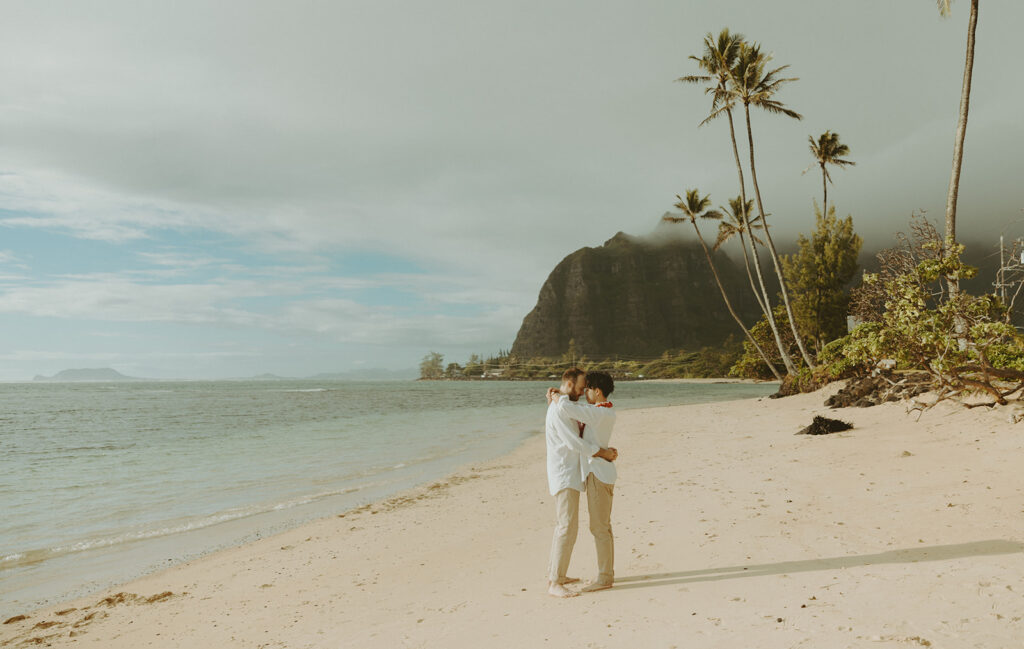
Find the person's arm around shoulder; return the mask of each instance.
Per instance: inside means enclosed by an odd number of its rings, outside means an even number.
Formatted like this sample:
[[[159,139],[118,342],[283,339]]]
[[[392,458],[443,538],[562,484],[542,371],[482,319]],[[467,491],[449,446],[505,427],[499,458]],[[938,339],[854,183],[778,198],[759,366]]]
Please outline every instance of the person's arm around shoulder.
[[[593,444],[570,432],[563,426],[556,426],[560,436],[587,457],[597,457],[610,461],[614,461],[617,457],[617,451],[613,448],[606,449]],[[573,404],[567,395],[559,394],[555,398],[557,408],[561,411],[565,403],[578,407],[577,404]],[[565,418],[560,417],[560,424],[575,417]]]
[[[606,418],[615,416],[614,412],[609,408],[603,408],[588,404],[582,404],[566,399],[558,400],[557,406],[560,412],[571,418],[588,425],[595,425]]]

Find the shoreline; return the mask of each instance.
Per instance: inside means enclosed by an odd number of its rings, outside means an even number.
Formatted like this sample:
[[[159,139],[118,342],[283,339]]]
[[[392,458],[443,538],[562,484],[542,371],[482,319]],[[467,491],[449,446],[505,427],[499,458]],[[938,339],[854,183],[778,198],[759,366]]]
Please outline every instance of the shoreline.
[[[448,473],[354,505],[339,512],[303,520],[296,524],[280,523],[269,527],[266,532],[253,531],[241,536],[233,535],[240,542],[223,542],[204,550],[191,552],[171,566],[153,566],[138,572],[123,580],[94,580],[91,584],[67,590],[61,594],[49,598],[38,606],[30,605],[27,611],[6,613],[0,612],[0,623],[11,617],[32,616],[44,611],[64,609],[94,598],[105,599],[115,595],[136,582],[159,578],[163,574],[173,573],[179,569],[277,537],[299,532],[304,528],[335,517],[342,518],[367,512],[374,516],[381,511],[391,511],[399,506],[435,497],[451,484],[460,484],[476,477],[476,472],[489,470],[490,465],[499,464],[507,456],[511,457],[531,443],[540,445],[543,454],[543,433],[526,435],[510,450],[481,462],[470,461],[453,467]],[[671,384],[711,384],[715,383],[748,384],[771,383],[767,381],[745,379],[727,380],[705,379],[650,379],[643,382]],[[689,405],[667,405],[638,408],[634,410],[653,411],[671,408],[685,408]],[[242,525],[244,520],[232,520],[217,525],[228,527]],[[733,403],[753,400],[745,398],[716,403]],[[170,542],[174,537],[168,537],[163,541]],[[4,635],[0,632],[0,647]],[[624,412],[632,410],[627,407]]]
[[[1016,576],[1024,569],[1024,530],[1010,514],[1024,506],[1014,460],[1024,447],[1002,413],[936,408],[915,421],[899,404],[833,411],[822,406],[827,391],[778,400],[754,399],[623,411],[613,442],[622,451],[615,512],[617,585],[610,592],[558,601],[544,595],[543,578],[553,514],[543,478],[543,441],[533,436],[507,455],[463,467],[445,479],[236,548],[221,551],[74,601],[32,611],[27,619],[0,626],[0,644],[95,642],[103,646],[333,647],[340,641],[359,647],[536,645],[568,638],[600,646],[668,646],[699,638],[726,647],[754,641],[764,647],[788,647],[812,637],[831,646],[903,646],[917,638],[942,646],[1006,646],[1021,633]],[[817,413],[854,422],[853,431],[820,437],[794,436]],[[583,521],[570,574],[588,578],[595,554]]]
[[[304,523],[381,500],[443,478],[462,467],[504,455],[542,428],[541,412],[531,405],[517,414],[488,408],[487,417],[472,424],[479,431],[489,431],[472,443],[461,441],[435,457],[404,458],[409,454],[396,449],[388,454],[402,459],[376,458],[384,472],[360,473],[363,477],[334,483],[330,489],[321,482],[305,492],[291,491],[280,498],[251,502],[225,510],[206,511],[196,516],[157,521],[148,527],[107,528],[102,535],[24,547],[43,548],[10,555],[0,571],[0,622],[12,611],[27,611],[68,600],[136,579],[160,570],[300,526]],[[627,391],[619,405],[621,409],[648,407],[674,400],[732,398],[766,394],[767,388],[734,385],[692,386],[675,390],[668,386],[649,385]],[[444,416],[460,426],[470,433],[465,416],[453,411]],[[490,385],[486,394],[524,389]],[[93,517],[104,515],[94,507]],[[465,387],[472,395],[484,394]],[[540,393],[540,388],[532,387],[527,390]]]

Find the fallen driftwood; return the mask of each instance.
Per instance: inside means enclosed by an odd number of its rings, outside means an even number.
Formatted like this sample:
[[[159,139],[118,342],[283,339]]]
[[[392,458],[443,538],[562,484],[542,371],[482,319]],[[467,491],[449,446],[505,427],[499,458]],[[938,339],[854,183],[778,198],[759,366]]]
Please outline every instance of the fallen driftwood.
[[[800,435],[805,434],[810,435],[823,435],[852,429],[853,425],[849,423],[820,416],[815,416],[811,424],[795,434]]]
[[[869,407],[888,402],[894,402],[903,399],[912,399],[930,390],[930,376],[924,372],[901,374],[888,371],[883,371],[875,374],[848,380],[846,386],[825,401],[825,405],[833,408],[856,407]]]

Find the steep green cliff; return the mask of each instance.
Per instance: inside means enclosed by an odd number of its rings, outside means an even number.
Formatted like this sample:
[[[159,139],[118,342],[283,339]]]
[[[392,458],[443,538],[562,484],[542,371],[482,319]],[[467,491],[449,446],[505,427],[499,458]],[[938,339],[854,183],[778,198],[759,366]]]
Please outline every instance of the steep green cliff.
[[[743,334],[728,313],[701,248],[697,241],[639,239],[620,232],[600,247],[579,249],[559,263],[542,286],[536,306],[525,318],[510,352],[518,358],[549,357],[564,355],[573,339],[577,352],[592,359],[654,357],[669,349],[692,349],[719,344],[731,334],[738,336]],[[720,253],[714,253],[715,263],[735,310],[749,327],[760,316],[744,268]]]

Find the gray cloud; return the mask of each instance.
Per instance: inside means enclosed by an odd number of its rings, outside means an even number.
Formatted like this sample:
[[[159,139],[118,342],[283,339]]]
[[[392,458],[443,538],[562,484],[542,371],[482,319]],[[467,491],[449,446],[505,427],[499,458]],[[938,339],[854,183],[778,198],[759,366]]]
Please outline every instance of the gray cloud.
[[[762,42],[799,79],[779,97],[806,116],[803,122],[754,115],[758,168],[767,208],[782,235],[809,230],[821,179],[799,173],[808,165],[807,136],[832,129],[850,145],[857,167],[837,172],[830,196],[866,236],[883,242],[918,208],[941,219],[960,87],[966,6],[954,6],[954,18],[942,21],[929,3],[823,3],[819,0],[620,3],[438,0],[434,2],[193,2],[23,3],[7,9],[0,30],[0,133],[0,191],[7,227],[38,227],[94,239],[126,243],[156,238],[163,231],[227,233],[266,253],[327,257],[351,250],[379,251],[417,261],[435,278],[465,277],[432,292],[437,303],[483,304],[482,316],[418,321],[340,301],[295,302],[284,321],[309,318],[330,332],[355,319],[393,341],[451,327],[485,345],[507,344],[556,261],[581,245],[598,245],[619,230],[643,235],[686,187],[699,187],[719,204],[738,191],[724,122],[697,128],[709,105],[699,90],[672,82],[695,69],[686,56],[699,52],[704,33],[728,26]],[[983,7],[961,200],[961,232],[994,227],[1020,216],[1024,200],[1015,148],[1024,135],[1017,117],[1020,89],[1004,81],[1016,71],[1012,48],[1024,11],[1020,2]],[[160,313],[256,322],[261,317],[225,306],[239,287],[166,287],[157,304],[120,303],[116,292],[133,288],[114,282],[101,294],[70,283],[7,294],[5,309],[40,309],[35,300],[65,298],[85,316],[106,299],[115,313]],[[150,257],[147,262],[166,267],[200,263]]]

